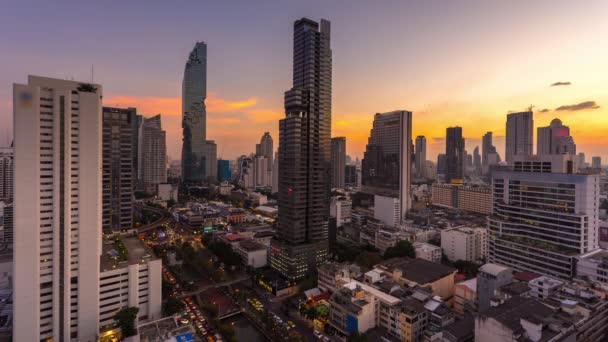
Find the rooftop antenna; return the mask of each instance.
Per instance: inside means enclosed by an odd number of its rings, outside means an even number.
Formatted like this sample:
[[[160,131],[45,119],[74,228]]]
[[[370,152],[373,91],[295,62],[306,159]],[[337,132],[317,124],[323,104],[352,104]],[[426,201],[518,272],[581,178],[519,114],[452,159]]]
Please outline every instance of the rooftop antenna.
[[[528,108],[528,111],[531,112],[532,112],[534,107],[536,107],[534,105],[530,105]]]

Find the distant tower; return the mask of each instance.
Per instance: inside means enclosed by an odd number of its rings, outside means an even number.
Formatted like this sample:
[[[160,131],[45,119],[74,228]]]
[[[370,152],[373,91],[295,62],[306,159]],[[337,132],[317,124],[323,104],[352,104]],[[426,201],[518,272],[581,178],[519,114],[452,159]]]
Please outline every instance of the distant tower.
[[[537,150],[536,152],[538,156],[547,155],[560,155],[565,154],[572,155],[576,155],[576,145],[573,139],[570,135],[569,127],[562,124],[561,120],[557,119],[552,120],[549,126],[545,127],[537,127]]]
[[[514,160],[514,156],[532,156],[533,152],[533,111],[525,111],[527,112],[511,113],[507,115],[506,131],[505,156],[507,163],[511,164]]]
[[[446,183],[464,179],[465,152],[464,149],[465,142],[462,133],[462,127],[449,127],[446,131],[446,175],[445,179]]]
[[[417,177],[420,178],[426,177],[426,140],[425,136],[417,136],[415,146],[415,168]]]
[[[336,188],[343,189],[345,186],[345,177],[346,155],[346,137],[335,137],[331,139],[331,157],[332,179],[332,188]]]

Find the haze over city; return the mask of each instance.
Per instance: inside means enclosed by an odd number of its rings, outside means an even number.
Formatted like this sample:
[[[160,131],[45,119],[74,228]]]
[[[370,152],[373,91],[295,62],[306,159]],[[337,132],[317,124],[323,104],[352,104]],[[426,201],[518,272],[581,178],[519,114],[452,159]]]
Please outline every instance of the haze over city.
[[[283,94],[291,82],[292,35],[286,28],[299,17],[326,18],[332,21],[333,83],[332,136],[347,136],[347,154],[361,158],[368,138],[374,113],[406,108],[414,113],[413,135],[425,135],[428,140],[428,158],[433,161],[444,148],[445,127],[462,125],[467,151],[471,152],[486,131],[493,131],[495,144],[501,155],[504,150],[505,116],[508,112],[524,110],[533,105],[535,126],[546,126],[556,116],[570,127],[579,151],[608,158],[606,150],[608,123],[605,62],[608,58],[608,45],[601,43],[608,35],[608,26],[605,21],[608,5],[605,1],[588,1],[583,4],[567,1],[505,2],[471,1],[389,1],[380,3],[365,1],[249,2],[182,2],[178,5],[164,1],[31,3],[27,1],[12,1],[0,12],[0,30],[11,33],[0,36],[1,55],[0,92],[0,133],[9,132],[12,122],[12,82],[24,82],[28,74],[79,80],[91,80],[104,85],[104,105],[138,107],[138,112],[148,116],[161,113],[167,136],[167,152],[171,159],[181,159],[181,85],[185,57],[197,40],[208,44],[207,137],[218,144],[218,157],[232,158],[253,152],[252,147],[265,130],[278,137],[278,120],[284,117]]]

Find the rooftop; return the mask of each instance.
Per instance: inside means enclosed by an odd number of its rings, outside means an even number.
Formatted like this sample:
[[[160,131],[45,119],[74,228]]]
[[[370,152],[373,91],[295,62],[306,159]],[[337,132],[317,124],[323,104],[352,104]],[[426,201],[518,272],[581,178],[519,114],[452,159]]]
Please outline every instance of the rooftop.
[[[138,237],[127,237],[121,236],[114,239],[103,238],[102,253],[100,263],[101,271],[108,271],[120,265],[123,266],[146,262],[158,259]]]
[[[505,285],[500,288],[501,292],[514,296],[521,295],[531,290],[527,283],[523,282],[512,282],[512,283]]]
[[[488,274],[496,276],[502,272],[505,271],[510,270],[509,268],[502,266],[496,264],[486,263],[479,268],[479,271]]]
[[[450,334],[451,336],[455,337],[458,341],[466,339],[466,337],[474,337],[475,323],[475,319],[471,316],[465,316],[464,318],[446,326],[443,329],[444,333]]]
[[[373,295],[378,298],[382,301],[389,304],[389,305],[393,305],[399,303],[400,299],[387,294],[379,290],[360,282],[356,281],[352,281],[344,285],[344,287],[353,290],[359,288]]]
[[[522,272],[517,272],[513,274],[514,279],[519,281],[522,282],[530,282],[530,281],[539,277],[540,277],[540,275],[532,272],[526,271]]]
[[[474,278],[467,280],[457,283],[457,285],[464,286],[475,292],[477,291],[477,278]]]
[[[448,276],[453,276],[457,270],[454,268],[422,259],[413,259],[405,257],[406,258],[395,258],[387,260],[376,266],[376,268],[385,268],[392,272],[393,270],[397,269],[402,272],[402,278],[409,280],[421,285],[431,283]]]
[[[266,246],[263,245],[253,240],[244,240],[239,243],[239,246],[244,250],[248,252],[257,251],[266,249]]]

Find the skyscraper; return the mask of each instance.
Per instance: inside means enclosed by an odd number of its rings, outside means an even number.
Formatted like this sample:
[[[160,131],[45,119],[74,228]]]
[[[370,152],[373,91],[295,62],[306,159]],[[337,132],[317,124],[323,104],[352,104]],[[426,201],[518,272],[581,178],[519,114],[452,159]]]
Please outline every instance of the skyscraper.
[[[447,167],[446,169],[446,167],[447,159],[446,154],[438,154],[437,159],[437,174],[443,174],[445,175]]]
[[[356,187],[358,182],[357,181],[357,172],[356,168],[358,168],[354,165],[345,165],[345,185],[349,187]]]
[[[102,196],[102,139],[101,86],[33,76],[28,76],[28,85],[14,84],[15,189],[14,204],[14,306],[13,337],[15,341],[38,341],[50,338],[57,341],[73,340],[75,333],[78,340],[97,340],[98,328],[99,277],[101,248]]]
[[[205,140],[205,150],[204,154],[205,162],[205,173],[204,180],[211,183],[215,183],[217,180],[217,146],[214,140]]]
[[[474,172],[476,175],[480,175],[482,169],[481,156],[479,152],[479,148],[480,147],[476,146],[473,151],[473,164]]]
[[[545,127],[537,127],[537,147],[536,154],[539,156],[546,155],[563,154],[576,155],[576,145],[573,139],[570,135],[569,127],[562,124],[561,120],[556,118],[552,120],[549,126]]]
[[[217,162],[217,166],[218,170],[217,169],[218,181],[221,182],[226,181],[230,181],[231,179],[231,175],[230,164],[228,160],[219,159]]]
[[[125,109],[119,108],[103,107],[103,116],[102,120],[103,132],[102,160],[103,164],[102,180],[103,184],[103,231],[132,229],[134,179],[135,175],[133,169],[133,122],[137,120],[136,108]]]
[[[399,216],[402,221],[410,207],[411,157],[412,111],[394,111],[392,112],[375,114],[374,120],[362,162],[362,191],[376,195],[397,198],[399,202]]]
[[[271,266],[289,279],[300,279],[327,260],[328,252],[328,228],[331,169],[331,121],[332,57],[330,45],[330,21],[323,20],[319,23],[304,18],[296,21],[294,25],[293,66],[293,87],[285,93],[285,107],[286,117],[279,122],[279,147],[278,151],[279,167],[279,188],[278,239],[272,242]]]
[[[149,118],[144,118],[139,130],[139,146],[138,150],[139,156],[139,165],[138,169],[139,175],[139,181],[142,185],[143,190],[149,193],[156,193],[158,184],[166,183],[167,179],[166,135],[161,126],[161,115],[159,114]]]
[[[182,181],[186,183],[198,183],[206,180],[207,163],[206,156],[206,112],[205,101],[206,97],[207,59],[207,45],[203,42],[197,42],[190,54],[185,66],[182,88],[182,123],[183,135],[182,158]]]
[[[417,136],[415,142],[416,140],[415,147],[415,163],[416,177],[421,178],[426,177],[426,138],[423,136]]]
[[[450,183],[454,181],[459,181],[464,179],[465,152],[464,149],[465,141],[462,135],[462,127],[450,127],[446,129],[446,166],[445,179],[446,183]]]
[[[489,261],[512,268],[518,271],[528,271],[560,278],[570,278],[574,276],[575,268],[575,257],[598,248],[599,240],[599,219],[598,215],[599,197],[599,175],[534,172],[496,171],[492,174],[493,210],[488,219],[489,239]]]
[[[345,177],[346,155],[346,137],[335,137],[331,139],[331,156],[332,188],[338,188],[343,189],[345,186]]]
[[[268,170],[266,171],[272,172],[274,152],[273,145],[273,140],[269,132],[265,132],[261,138],[260,143],[256,145],[256,156],[262,156],[268,158]]]
[[[512,164],[515,156],[531,156],[533,153],[533,111],[525,111],[527,112],[511,113],[507,115],[506,131],[505,156],[507,163]]]
[[[592,159],[591,167],[595,169],[601,169],[602,165],[602,161],[600,156],[593,156]]]
[[[12,201],[13,195],[13,153],[13,146],[9,147],[0,147],[0,201]]]

